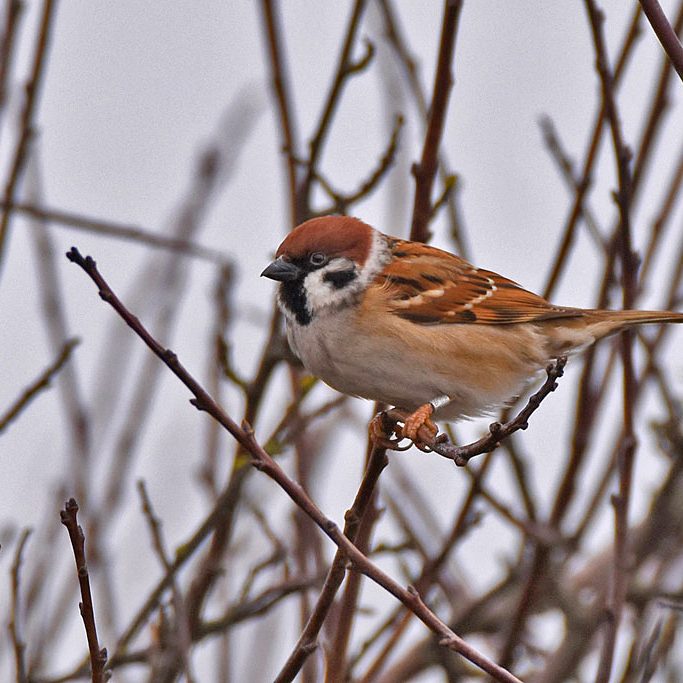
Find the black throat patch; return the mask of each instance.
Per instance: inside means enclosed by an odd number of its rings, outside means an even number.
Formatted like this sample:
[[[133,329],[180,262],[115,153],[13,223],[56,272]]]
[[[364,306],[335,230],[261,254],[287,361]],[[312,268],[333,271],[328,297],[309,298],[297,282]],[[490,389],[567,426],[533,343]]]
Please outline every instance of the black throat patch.
[[[281,304],[294,315],[298,323],[303,326],[308,325],[311,321],[311,316],[306,304],[306,297],[304,287],[304,279],[300,278],[294,281],[284,282],[280,285],[280,290],[279,294]]]

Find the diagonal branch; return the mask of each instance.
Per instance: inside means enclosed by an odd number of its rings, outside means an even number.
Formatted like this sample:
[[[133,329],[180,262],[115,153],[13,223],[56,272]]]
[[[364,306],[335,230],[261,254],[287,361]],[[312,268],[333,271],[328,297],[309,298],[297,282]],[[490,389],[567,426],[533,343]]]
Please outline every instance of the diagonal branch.
[[[9,407],[5,413],[0,415],[0,434],[4,431],[12,420],[16,418],[27,405],[42,391],[49,387],[52,379],[69,359],[73,350],[81,341],[76,338],[72,338],[65,343],[58,356],[52,364],[43,371],[39,377],[26,388],[13,404]]]
[[[47,50],[51,34],[56,4],[55,0],[45,0],[43,7],[39,31],[36,43],[31,73],[25,88],[25,100],[22,112],[21,127],[19,138],[12,161],[8,180],[5,186],[3,199],[4,205],[0,219],[0,267],[6,247],[6,242],[11,212],[10,206],[13,202],[21,174],[28,158],[29,144],[34,133],[33,122],[38,96],[43,80],[45,70]]]
[[[666,53],[679,76],[683,81],[683,47],[676,33],[672,27],[657,0],[639,0],[645,14]]]
[[[252,457],[252,465],[275,481],[298,507],[313,520],[316,524],[340,549],[356,569],[386,590],[413,612],[438,638],[441,646],[461,655],[497,680],[506,683],[520,683],[519,679],[472,646],[452,631],[437,615],[426,606],[413,587],[404,588],[376,565],[352,543],[332,520],[327,518],[299,484],[290,478],[256,440],[253,431],[245,421],[240,428],[211,397],[200,384],[180,363],[175,353],[161,346],[134,315],[124,306],[99,272],[92,257],[83,257],[74,246],[67,254],[67,258],[81,267],[98,287],[100,297],[114,308],[120,316],[146,344],[169,368],[194,395],[191,402],[196,408],[209,414],[225,428]]]
[[[369,63],[372,51],[369,47],[366,57],[354,64],[351,60],[351,53],[362,16],[367,4],[367,0],[355,0],[338,63],[336,73],[331,85],[318,125],[309,145],[309,153],[307,163],[307,173],[298,191],[297,203],[301,211],[310,209],[310,194],[324,144],[330,130],[330,126],[344,86],[350,76],[356,74]],[[299,215],[299,221],[308,216]]]
[[[276,678],[276,683],[283,683],[292,681],[303,665],[306,659],[317,647],[316,639],[333,604],[334,598],[345,576],[347,560],[346,554],[339,548],[336,553],[327,575],[321,592],[304,630],[298,640],[294,649]],[[361,522],[372,499],[372,495],[379,477],[388,462],[385,449],[373,449],[365,474],[352,506],[345,514],[344,534],[351,542],[355,542]]]

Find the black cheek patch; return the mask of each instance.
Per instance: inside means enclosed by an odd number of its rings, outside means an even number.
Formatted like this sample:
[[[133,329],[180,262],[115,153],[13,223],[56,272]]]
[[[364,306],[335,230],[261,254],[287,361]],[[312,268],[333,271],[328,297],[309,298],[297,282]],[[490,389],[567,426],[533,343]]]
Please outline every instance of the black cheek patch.
[[[280,294],[280,298],[282,305],[295,315],[297,322],[303,326],[308,325],[311,321],[311,316],[306,305],[306,298],[302,279],[291,282],[286,282],[281,285]]]
[[[346,286],[357,277],[355,270],[351,269],[352,270],[333,271],[325,273],[323,277],[323,280],[332,284],[337,289],[341,289]]]

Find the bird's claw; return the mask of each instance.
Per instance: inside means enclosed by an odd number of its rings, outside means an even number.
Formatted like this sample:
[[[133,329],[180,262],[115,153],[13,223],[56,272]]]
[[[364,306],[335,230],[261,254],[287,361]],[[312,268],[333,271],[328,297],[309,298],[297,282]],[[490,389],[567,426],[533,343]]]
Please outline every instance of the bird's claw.
[[[370,438],[377,447],[400,451],[407,450],[412,444],[424,452],[430,452],[431,448],[429,444],[435,442],[438,432],[438,428],[431,419],[434,409],[431,404],[424,404],[414,411],[402,417],[403,426],[395,423],[390,424],[385,413],[380,413],[371,420],[369,427]],[[401,446],[400,442],[407,438],[412,442],[405,446]],[[391,433],[396,434],[396,438],[391,438]]]
[[[369,424],[369,438],[376,447],[391,450],[402,451],[410,448],[410,444],[406,446],[401,446],[400,443],[403,439],[402,435],[397,432],[397,438],[392,439],[390,435],[396,431],[396,427],[392,427],[387,419],[386,413],[380,412],[372,418]]]

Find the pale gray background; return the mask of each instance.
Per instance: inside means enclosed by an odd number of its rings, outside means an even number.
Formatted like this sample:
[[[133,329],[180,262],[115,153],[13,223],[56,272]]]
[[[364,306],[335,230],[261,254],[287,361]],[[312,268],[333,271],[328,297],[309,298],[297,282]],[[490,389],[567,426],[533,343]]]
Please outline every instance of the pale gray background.
[[[39,132],[37,151],[47,205],[165,231],[192,177],[198,150],[216,135],[225,108],[240,99],[253,111],[254,123],[230,181],[210,211],[198,240],[232,255],[239,268],[235,361],[249,373],[263,337],[274,284],[258,277],[289,225],[257,2],[114,2],[65,0],[60,4],[37,121]],[[541,142],[537,119],[542,112],[552,116],[570,152],[581,159],[599,96],[587,21],[582,2],[524,2],[469,0],[462,14],[455,56],[456,79],[443,145],[461,179],[461,201],[474,261],[538,290],[542,287],[568,206],[568,194]],[[11,529],[41,523],[66,455],[57,392],[44,393],[0,439],[0,521],[5,543],[0,555],[0,601],[4,609],[13,547]],[[145,477],[171,545],[185,538],[205,504],[194,478],[204,418],[187,404],[188,392],[164,372],[153,420],[133,469],[134,478]],[[25,220],[15,217],[0,281],[0,406],[6,405],[54,356],[43,329],[35,282],[38,269]],[[390,116],[379,74],[402,85],[376,31],[377,18],[371,5],[361,33],[375,40],[383,66],[355,79],[347,89],[322,166],[339,187],[352,189],[374,164],[386,141]],[[297,114],[304,135],[314,126],[336,61],[339,39],[347,20],[348,3],[286,0],[281,7]],[[107,395],[92,377],[115,318],[81,271],[63,259],[60,270],[72,333],[80,336],[80,376],[88,394]],[[204,372],[213,272],[208,265],[196,264],[183,290],[184,304],[173,338],[165,340],[197,376]],[[390,182],[402,192],[377,193],[354,212],[386,232],[406,236],[413,189],[408,166],[417,156],[421,132],[412,115],[405,129],[403,151]],[[369,403],[353,402],[357,422],[326,465],[327,487],[318,501],[328,515],[339,521],[357,486]],[[542,461],[535,470],[539,495],[549,494],[561,464],[555,442],[566,427],[576,374],[570,370],[561,391],[544,405],[528,434],[529,450]],[[131,302],[144,248],[56,227],[53,234],[62,252],[72,244],[93,255],[113,286]],[[650,78],[661,51],[653,34],[645,32],[620,97],[626,139],[631,143],[653,84]],[[467,480],[445,461],[413,451],[396,455],[435,499],[444,521],[451,517]],[[401,2],[402,23],[429,87],[438,42],[441,2]],[[130,539],[130,555],[117,555],[112,572],[128,602],[121,605],[122,623],[160,572],[146,542]],[[597,274],[591,249],[582,237],[555,300],[561,304],[588,305]],[[481,560],[506,553],[500,525],[491,515],[468,543],[471,581],[484,584],[498,568],[496,562]],[[614,186],[613,162],[607,155],[591,203],[606,227],[615,214],[609,193]],[[631,14],[632,2],[602,0],[611,55]],[[12,88],[24,81],[37,3],[28,1],[21,31],[22,48]],[[659,197],[656,175],[635,219],[636,247]],[[641,505],[658,462],[638,460],[634,507]],[[63,650],[63,667],[69,667],[86,651],[77,622]],[[255,477],[249,486],[262,497],[271,498],[275,518],[285,496],[262,477]],[[12,149],[18,111],[5,113],[1,152],[5,169]],[[272,674],[291,644],[291,622],[282,621],[281,649],[264,668]],[[115,532],[123,537],[140,523],[138,503],[133,500]],[[54,533],[63,535],[61,551],[70,562],[67,539],[55,509]],[[241,407],[230,391],[225,407],[238,417]],[[674,354],[670,367],[683,381],[682,361]],[[679,111],[668,123],[668,132],[683,124]],[[434,242],[448,245],[439,221]],[[605,535],[611,534],[610,510],[605,510]],[[385,598],[369,587],[366,600]],[[681,206],[672,231],[680,235]],[[654,290],[643,304],[659,305]],[[680,106],[681,82],[671,90]],[[247,659],[235,666],[247,676]],[[278,386],[268,396],[278,401]]]

